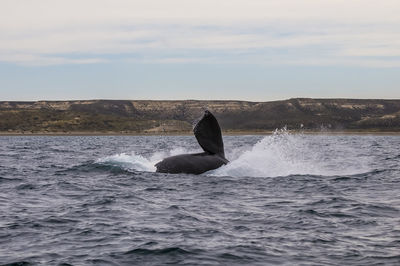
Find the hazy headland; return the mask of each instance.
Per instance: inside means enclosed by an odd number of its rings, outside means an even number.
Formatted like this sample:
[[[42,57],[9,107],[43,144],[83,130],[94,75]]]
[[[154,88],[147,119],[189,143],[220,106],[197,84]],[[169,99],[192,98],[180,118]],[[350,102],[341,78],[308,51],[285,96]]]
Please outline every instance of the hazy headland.
[[[297,98],[288,100],[264,102],[234,101],[218,101],[183,100],[171,101],[131,100],[93,100],[71,101],[37,101],[27,102],[5,101],[0,102],[0,134],[129,134],[190,134],[194,123],[202,114],[205,109],[212,111],[219,121],[224,134],[265,134],[277,129],[285,127],[289,130],[313,133],[317,132],[334,133],[374,133],[400,133],[400,100],[356,99],[322,99]]]

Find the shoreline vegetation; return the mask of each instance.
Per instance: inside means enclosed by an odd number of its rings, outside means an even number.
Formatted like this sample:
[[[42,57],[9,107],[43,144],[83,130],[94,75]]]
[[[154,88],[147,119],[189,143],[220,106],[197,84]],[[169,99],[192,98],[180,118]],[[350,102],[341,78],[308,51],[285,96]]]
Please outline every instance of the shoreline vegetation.
[[[0,101],[0,136],[29,135],[134,135],[192,135],[192,126],[205,110],[209,109],[218,119],[224,135],[266,135],[271,134],[277,129],[287,128],[289,133],[318,134],[400,134],[400,100],[360,99],[324,99],[297,98],[288,100],[265,102],[183,100],[178,101],[122,100],[44,101],[21,102],[9,101]]]

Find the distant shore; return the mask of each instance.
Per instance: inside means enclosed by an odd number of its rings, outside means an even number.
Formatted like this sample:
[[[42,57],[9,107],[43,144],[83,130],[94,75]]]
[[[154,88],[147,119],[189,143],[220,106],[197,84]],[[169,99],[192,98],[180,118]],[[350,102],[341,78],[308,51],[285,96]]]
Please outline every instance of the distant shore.
[[[170,101],[104,100],[72,101],[0,102],[0,135],[140,135],[192,135],[192,126],[201,116],[206,108],[214,114],[226,135],[267,135],[272,133],[275,128],[289,128],[293,133],[319,134],[399,134],[400,130],[400,100],[360,99],[324,99],[294,98],[288,100],[265,102],[223,101],[198,101],[192,100]]]
[[[194,134],[190,131],[166,132],[98,132],[92,131],[94,132],[0,132],[0,136],[189,136]],[[288,133],[293,134],[320,135],[400,135],[400,131],[383,131],[361,130],[330,131],[321,131],[305,130],[301,131],[297,130],[287,130]],[[254,131],[250,130],[248,131],[223,131],[222,134],[226,136],[255,135],[271,135],[276,131]]]

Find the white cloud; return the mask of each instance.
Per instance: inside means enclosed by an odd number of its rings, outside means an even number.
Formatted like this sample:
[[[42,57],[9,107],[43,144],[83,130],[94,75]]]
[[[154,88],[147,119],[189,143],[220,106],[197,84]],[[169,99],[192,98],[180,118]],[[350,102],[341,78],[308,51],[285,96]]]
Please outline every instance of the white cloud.
[[[29,54],[0,54],[0,61],[5,62],[9,62],[17,64],[32,66],[47,66],[51,65],[70,64],[84,64],[103,63],[107,61],[100,58],[92,58],[74,59],[62,57],[48,56],[40,56]]]
[[[391,62],[384,59],[374,60],[374,66],[398,65],[395,57],[400,55],[400,4],[398,0],[384,0],[380,1],[362,0],[345,1],[341,0],[250,0],[148,0],[144,1],[126,0],[0,0],[0,60],[22,64],[39,64],[94,63],[106,61],[108,56],[118,54],[135,54],[144,58],[142,62],[204,62],[204,58],[212,58],[212,61],[237,61],[236,54],[241,54],[240,62],[252,62],[254,53],[258,59],[267,57],[279,59],[265,61],[288,65],[290,61],[308,64],[340,64],[345,65],[358,64],[365,59],[359,57],[383,56]],[[295,50],[299,53],[290,53],[293,57],[288,61],[283,54],[280,61],[278,49]],[[315,58],[310,60],[310,56],[302,50],[312,50]],[[82,59],[70,59],[78,54]]]
[[[87,25],[133,23],[188,23],[199,24],[242,23],[278,21],[312,21],[319,20],[349,23],[356,23],[361,22],[366,23],[399,22],[400,7],[398,0],[383,0],[378,2],[373,0],[248,0],[124,0],[2,0],[0,14],[2,27],[7,27],[16,29],[20,28],[24,29],[28,26],[32,28],[55,28],[68,25]]]

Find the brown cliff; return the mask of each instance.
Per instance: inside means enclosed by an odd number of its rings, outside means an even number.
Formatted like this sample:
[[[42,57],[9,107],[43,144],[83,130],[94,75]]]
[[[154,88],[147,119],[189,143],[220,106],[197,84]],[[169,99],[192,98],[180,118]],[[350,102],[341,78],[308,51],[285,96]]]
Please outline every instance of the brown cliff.
[[[4,102],[0,102],[0,132],[7,133],[44,133],[73,132],[134,133],[173,133],[190,132],[194,121],[201,115],[204,109],[210,109],[218,119],[224,131],[236,132],[240,131],[255,132],[272,130],[286,126],[289,129],[322,130],[343,131],[349,130],[366,131],[393,131],[400,132],[400,100],[329,99],[310,99],[298,98],[289,100],[266,102],[229,101],[199,101],[195,100],[175,101],[159,101],[101,100],[71,101]]]

